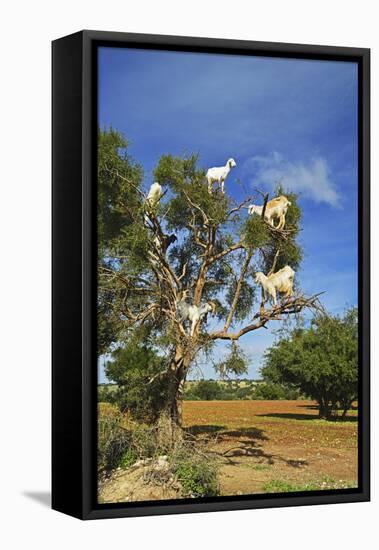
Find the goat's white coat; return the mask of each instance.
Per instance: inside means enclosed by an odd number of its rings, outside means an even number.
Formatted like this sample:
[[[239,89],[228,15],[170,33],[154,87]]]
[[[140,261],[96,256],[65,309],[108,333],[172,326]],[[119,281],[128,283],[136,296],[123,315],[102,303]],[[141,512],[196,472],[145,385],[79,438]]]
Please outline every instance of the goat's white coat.
[[[191,329],[190,333],[193,337],[197,323],[203,320],[203,319],[209,312],[214,311],[214,307],[208,303],[201,304],[200,306],[192,305],[189,304],[183,300],[177,303],[177,309],[182,321],[187,319],[191,321]]]
[[[221,190],[224,194],[224,186],[225,180],[231,169],[231,168],[236,166],[236,162],[233,158],[229,158],[225,166],[209,168],[206,174],[206,178],[208,183],[208,190],[210,194],[212,191],[212,187],[214,183],[219,183],[221,186]]]
[[[255,281],[263,287],[266,300],[269,295],[276,306],[277,302],[276,293],[279,292],[285,294],[285,296],[289,297],[293,295],[293,287],[295,271],[288,265],[277,272],[267,276],[261,272],[257,272],[255,275]]]
[[[274,228],[274,219],[278,217],[279,222],[275,229],[283,229],[285,224],[285,218],[288,208],[292,204],[285,196],[281,196],[273,199],[267,202],[265,213],[265,220]],[[251,216],[255,213],[261,216],[263,210],[263,206],[258,206],[253,204],[248,207],[248,211]]]
[[[150,189],[146,199],[149,205],[153,207],[157,205],[163,193],[161,185],[157,182],[154,182],[150,187]]]

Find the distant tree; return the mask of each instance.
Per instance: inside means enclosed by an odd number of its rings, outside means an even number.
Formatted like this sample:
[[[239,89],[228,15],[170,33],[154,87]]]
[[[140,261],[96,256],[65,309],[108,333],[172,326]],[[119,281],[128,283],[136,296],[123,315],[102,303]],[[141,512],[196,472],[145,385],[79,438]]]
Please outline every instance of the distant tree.
[[[265,364],[261,371],[263,378],[269,382],[290,384],[298,388],[301,392],[317,401],[319,408],[319,417],[329,419],[339,407],[343,411],[342,415],[343,419],[358,395],[358,317],[357,308],[347,310],[343,317],[322,315],[314,319],[309,328],[295,329],[277,341],[265,354]]]
[[[197,399],[202,400],[213,400],[220,399],[221,393],[221,389],[219,385],[216,381],[206,380],[200,380],[196,386],[193,390],[193,394],[195,395]]]
[[[301,212],[295,194],[285,193],[291,202],[286,218],[286,229],[275,229],[264,220],[264,208],[261,217],[246,215],[247,206],[251,201],[267,203],[268,196],[246,197],[239,203],[216,188],[210,195],[205,180],[205,170],[198,166],[198,158],[193,154],[177,158],[169,154],[161,157],[154,171],[154,179],[163,187],[164,195],[158,203],[150,204],[142,186],[143,178],[142,168],[129,157],[127,141],[117,132],[112,130],[100,130],[98,136],[98,343],[100,354],[109,353],[117,347],[116,365],[108,367],[108,376],[115,381],[123,377],[130,405],[131,382],[143,392],[135,391],[135,395],[144,395],[145,388],[161,398],[154,402],[155,412],[161,411],[170,416],[174,425],[181,425],[183,389],[188,372],[200,354],[210,354],[216,342],[222,340],[232,342],[231,358],[226,358],[220,368],[223,374],[243,374],[248,368],[235,343],[246,335],[286,316],[296,314],[305,308],[314,306],[317,297],[306,298],[299,293],[271,307],[260,303],[261,291],[254,279],[255,270],[270,273],[288,264],[296,270],[302,258],[302,250],[296,240],[300,227]],[[186,296],[189,303],[198,306],[211,301],[216,311],[197,324],[191,335],[188,321],[178,315],[177,303]],[[158,244],[172,232],[178,240],[167,250]],[[138,350],[142,350],[153,363],[152,367],[140,357]],[[132,348],[138,361],[134,364],[127,356]],[[226,188],[236,184],[229,177]],[[166,390],[161,394],[161,383]]]

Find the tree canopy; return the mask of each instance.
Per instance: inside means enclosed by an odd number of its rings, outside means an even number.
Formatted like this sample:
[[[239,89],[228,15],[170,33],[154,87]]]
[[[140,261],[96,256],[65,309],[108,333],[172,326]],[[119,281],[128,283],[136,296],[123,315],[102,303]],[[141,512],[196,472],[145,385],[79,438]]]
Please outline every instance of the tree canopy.
[[[358,395],[358,317],[357,308],[349,309],[343,316],[331,316],[325,315],[317,316],[312,322],[309,328],[295,328],[290,334],[286,334],[275,343],[266,353],[262,374],[265,380],[293,385],[306,395],[318,401],[320,417],[330,418],[337,408],[342,408],[344,417]]]

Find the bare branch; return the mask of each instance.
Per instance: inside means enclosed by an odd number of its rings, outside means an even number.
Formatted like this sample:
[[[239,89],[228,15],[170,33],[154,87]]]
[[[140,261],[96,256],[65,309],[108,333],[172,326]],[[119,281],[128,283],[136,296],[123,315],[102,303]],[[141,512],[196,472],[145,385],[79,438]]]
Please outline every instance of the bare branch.
[[[114,270],[107,268],[103,266],[99,266],[99,272],[103,272],[104,276],[110,278],[110,280],[117,279],[122,282],[125,288],[134,292],[141,293],[156,294],[158,289],[150,286],[144,287],[137,286],[129,279],[125,277],[118,272]],[[134,279],[149,285],[151,283],[139,277]]]
[[[246,256],[245,261],[241,269],[240,275],[237,284],[235,293],[227,319],[224,326],[224,331],[228,330],[230,326],[235,313],[243,283],[252,257],[252,251],[246,252]]]
[[[280,304],[269,310],[262,310],[253,317],[253,320],[257,319],[256,322],[251,323],[238,331],[230,334],[227,330],[215,331],[209,334],[208,337],[213,340],[220,339],[236,341],[237,340],[244,335],[265,326],[269,321],[276,320],[281,320],[281,315],[288,315],[299,312],[306,308],[318,311],[324,310],[317,297],[324,293],[319,293],[309,298],[301,296],[288,298]]]
[[[178,277],[179,281],[183,279],[187,271],[188,266],[188,262],[189,261],[185,262],[183,266],[181,275]]]
[[[203,218],[204,225],[206,228],[209,224],[209,218],[201,207],[192,201],[192,200],[183,188],[182,191],[190,205],[201,213]]]
[[[229,211],[227,216],[228,218],[229,219],[231,215],[239,211],[244,208],[246,204],[248,204],[252,201],[252,197],[249,197],[246,199],[237,206],[233,208]]]
[[[273,263],[271,268],[267,274],[267,277],[274,273],[276,266],[278,257],[279,257],[280,252],[280,248],[279,247],[274,257]]]
[[[211,264],[217,261],[233,251],[244,248],[244,244],[240,241],[240,242],[234,244],[220,252],[214,255],[209,258],[208,263]]]

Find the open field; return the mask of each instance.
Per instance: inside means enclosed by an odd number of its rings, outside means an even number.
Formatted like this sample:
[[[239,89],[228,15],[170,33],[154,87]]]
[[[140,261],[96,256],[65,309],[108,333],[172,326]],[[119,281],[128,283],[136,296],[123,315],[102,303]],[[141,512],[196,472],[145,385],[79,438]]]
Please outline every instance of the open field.
[[[310,490],[351,488],[357,486],[357,410],[350,411],[345,421],[327,421],[318,419],[318,411],[314,402],[301,400],[293,401],[187,401],[183,402],[184,426],[188,440],[193,442],[199,450],[214,458],[217,465],[217,481],[221,495],[289,492]],[[181,489],[175,484],[146,484],[144,479],[148,466],[130,468],[121,466],[99,485],[99,502],[121,502],[135,500],[148,500],[181,498]],[[110,418],[118,412],[114,405],[103,403],[100,410]],[[122,423],[129,430],[133,425],[126,415]]]
[[[208,440],[207,447],[220,458],[219,479],[221,494],[227,495],[353,487],[357,485],[357,411],[350,411],[346,422],[331,422],[317,419],[318,410],[312,401],[184,401],[184,425],[197,439]]]

